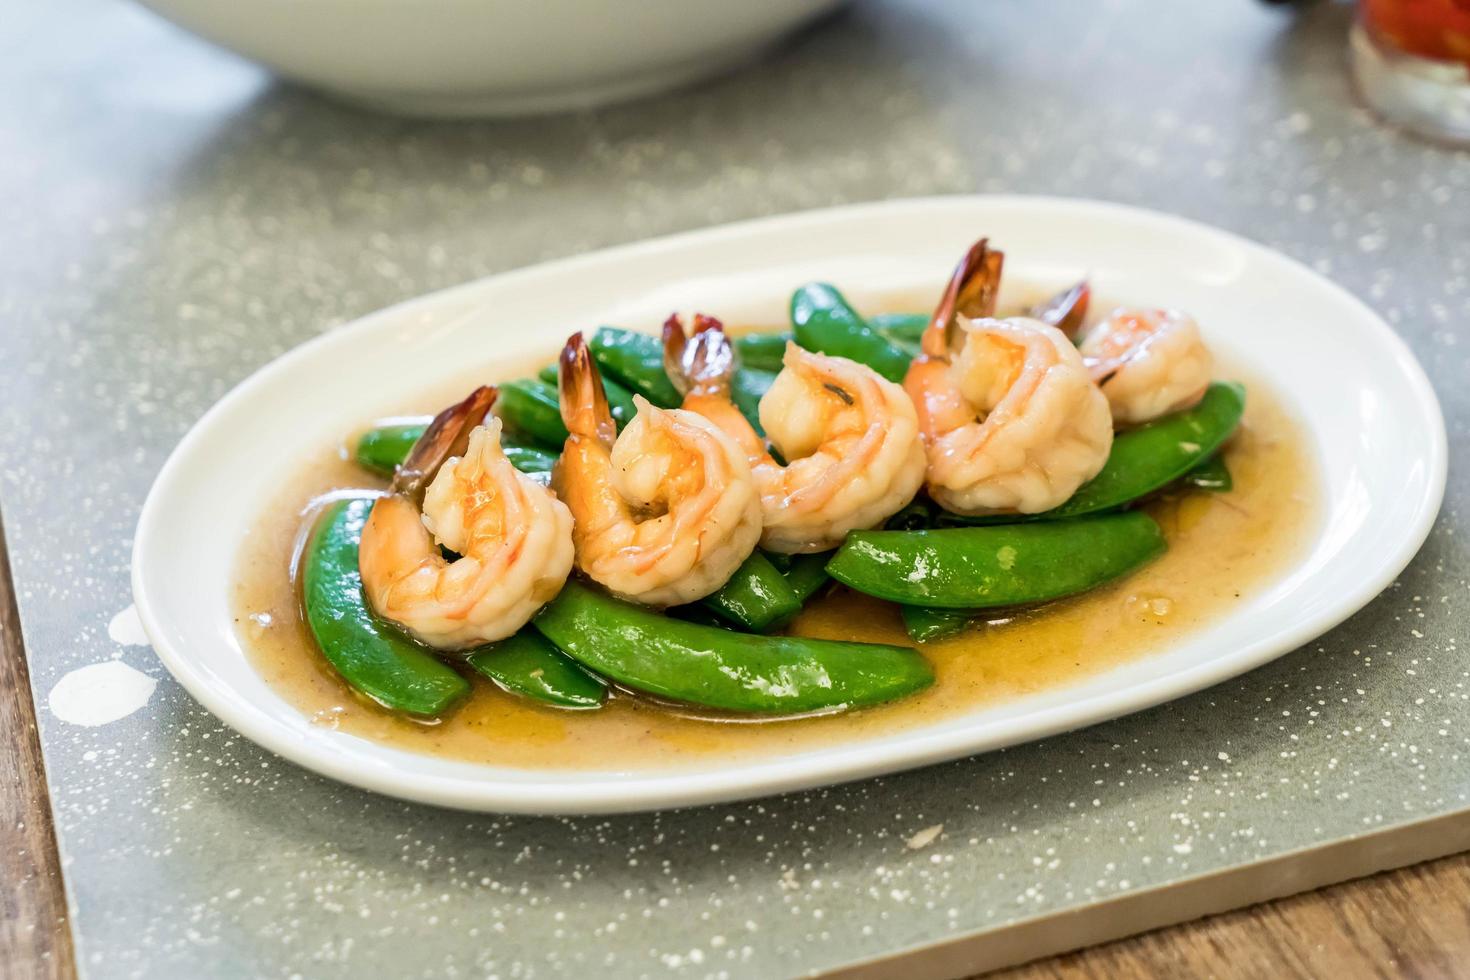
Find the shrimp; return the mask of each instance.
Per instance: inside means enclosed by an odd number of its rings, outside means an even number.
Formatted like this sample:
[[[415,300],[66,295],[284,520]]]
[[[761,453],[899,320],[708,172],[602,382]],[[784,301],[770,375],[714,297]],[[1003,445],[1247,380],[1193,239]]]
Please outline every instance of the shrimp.
[[[1078,352],[1059,329],[1036,318],[993,319],[1003,256],[982,240],[972,247],[956,270],[923,337],[921,356],[912,363],[903,385],[916,405],[927,454],[927,484],[930,495],[944,508],[962,514],[1001,512],[1037,513],[1059,505],[1102,469],[1112,446],[1112,424],[1107,400],[1093,383]]]
[[[676,315],[664,324],[665,370],[685,395],[683,406],[710,419],[739,444],[750,463],[760,493],[763,518],[762,547],[787,554],[823,551],[838,546],[850,531],[876,526],[908,504],[923,482],[924,456],[915,409],[901,388],[856,361],[808,352],[788,342],[783,358],[783,368],[759,403],[759,421],[786,465],[775,460],[766,443],[731,401],[730,385],[735,365],[732,348],[718,320],[696,315],[693,337],[688,340]]]
[[[376,501],[361,535],[359,562],[364,591],[373,609],[430,646],[441,650],[461,650],[510,636],[522,627],[540,607],[559,592],[573,565],[572,515],[550,490],[514,469],[500,449],[500,420],[486,417],[497,395],[493,387],[482,387],[435,418],[396,473],[389,493]],[[442,556],[441,546],[461,556],[451,561]]]
[[[691,602],[718,590],[753,551],[761,531],[760,500],[742,449],[712,423],[691,411],[657,409],[641,396],[635,396],[636,415],[618,436],[599,376],[580,332],[568,340],[561,357],[559,380],[562,417],[570,433],[553,475],[553,484],[573,512],[577,567],[618,596],[657,607]]]
[[[1087,333],[1079,348],[1095,381],[1107,397],[1116,423],[1135,424],[1193,406],[1202,398],[1212,376],[1213,360],[1192,317],[1176,311],[1160,309],[1118,309]]]

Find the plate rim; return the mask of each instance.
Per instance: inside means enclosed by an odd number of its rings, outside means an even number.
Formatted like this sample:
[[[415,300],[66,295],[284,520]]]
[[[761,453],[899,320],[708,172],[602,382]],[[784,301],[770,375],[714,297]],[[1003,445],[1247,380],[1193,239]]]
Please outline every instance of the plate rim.
[[[752,799],[915,769],[1102,723],[1189,695],[1262,666],[1334,628],[1369,604],[1404,570],[1426,541],[1441,507],[1447,479],[1448,447],[1444,416],[1431,382],[1407,343],[1371,307],[1337,283],[1290,256],[1225,229],[1180,216],[1117,202],[1043,195],[962,194],[893,199],[792,212],[660,236],[516,268],[410,298],[330,328],[261,365],[222,396],[190,427],[160,467],[141,509],[134,535],[131,566],[132,599],[158,659],[188,693],[226,725],[277,755],[320,775],[396,798],[469,811],[558,815],[640,812]],[[601,783],[517,783],[487,779],[467,785],[461,778],[420,774],[411,782],[384,766],[352,766],[352,756],[292,737],[294,732],[246,699],[232,700],[171,644],[153,606],[146,569],[152,566],[153,527],[165,518],[161,501],[215,421],[280,372],[351,333],[419,308],[444,307],[484,287],[538,276],[574,273],[580,265],[633,259],[715,239],[765,233],[829,220],[971,205],[1080,212],[1155,224],[1217,241],[1306,275],[1361,315],[1377,340],[1394,353],[1393,361],[1416,396],[1415,415],[1430,423],[1427,481],[1396,547],[1333,606],[1298,623],[1294,629],[1258,638],[1236,652],[1109,692],[1038,709],[1018,719],[985,721],[956,731],[911,730],[901,751],[865,758],[859,750],[865,740],[831,747],[849,749],[845,756],[827,759],[825,749],[788,759],[778,756],[720,765],[710,770],[675,770],[638,778],[610,771]]]

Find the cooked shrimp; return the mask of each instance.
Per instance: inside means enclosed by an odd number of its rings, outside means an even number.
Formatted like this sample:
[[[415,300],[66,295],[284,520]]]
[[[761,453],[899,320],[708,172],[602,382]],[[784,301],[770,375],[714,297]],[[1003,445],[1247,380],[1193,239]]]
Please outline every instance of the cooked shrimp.
[[[769,550],[788,553],[818,552],[838,546],[850,531],[874,527],[908,504],[923,482],[924,456],[915,409],[901,388],[867,367],[847,359],[808,352],[788,342],[783,359],[783,368],[759,403],[759,419],[769,439],[787,463],[783,466],[731,401],[730,384],[734,369],[733,351],[718,320],[697,315],[693,337],[687,340],[678,317],[671,317],[664,329],[666,371],[685,395],[684,407],[711,419],[744,449],[760,492],[764,527],[760,544]]]
[[[552,482],[573,513],[577,565],[585,574],[620,596],[656,607],[690,602],[718,590],[753,551],[761,533],[760,501],[743,451],[711,422],[690,411],[657,409],[639,395],[634,398],[638,413],[618,436],[603,387],[580,333],[565,345],[560,364],[560,394],[563,419],[570,433]]]
[[[1200,400],[1211,380],[1213,361],[1193,317],[1169,309],[1118,309],[1087,333],[1079,347],[1087,366],[1109,402],[1114,419],[1121,424],[1142,423],[1162,415],[1188,408]]]
[[[971,248],[955,272],[922,339],[922,354],[911,366],[903,385],[916,405],[927,452],[928,493],[944,508],[963,514],[998,512],[1038,513],[1061,504],[1103,467],[1112,445],[1112,423],[1106,399],[1094,385],[1076,349],[1059,329],[1034,318],[992,319],[1003,257],[983,240]]]
[[[432,647],[444,650],[468,648],[513,635],[546,602],[558,594],[570,571],[573,557],[571,513],[547,488],[514,469],[501,452],[499,419],[484,420],[496,396],[495,388],[483,387],[436,417],[396,474],[389,494],[377,500],[362,533],[358,564],[371,608]],[[441,555],[441,546],[461,556],[451,562]]]

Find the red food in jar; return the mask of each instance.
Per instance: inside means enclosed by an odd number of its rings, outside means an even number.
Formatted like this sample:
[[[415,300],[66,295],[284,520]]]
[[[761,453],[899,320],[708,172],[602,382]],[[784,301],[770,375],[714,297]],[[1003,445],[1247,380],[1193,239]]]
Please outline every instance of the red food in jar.
[[[1470,67],[1470,0],[1360,0],[1360,15],[1365,25],[1380,41],[1406,53],[1432,59],[1463,62]]]

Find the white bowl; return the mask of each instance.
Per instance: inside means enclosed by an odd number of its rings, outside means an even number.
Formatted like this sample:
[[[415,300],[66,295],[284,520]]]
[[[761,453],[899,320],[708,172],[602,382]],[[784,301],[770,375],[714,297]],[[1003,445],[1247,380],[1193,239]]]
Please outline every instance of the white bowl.
[[[644,0],[624,4],[602,0],[156,0],[140,0],[155,11],[191,31],[293,79],[378,108],[418,116],[474,116],[515,115],[581,108],[655,92],[727,69],[796,26],[837,5],[841,0]]]
[[[167,668],[202,704],[245,736],[303,766],[348,783],[405,798],[467,809],[546,813],[626,811],[731,800],[834,783],[965,756],[1111,718],[1196,691],[1265,663],[1332,628],[1383,590],[1419,549],[1440,506],[1446,479],[1446,432],[1435,394],[1409,349],[1378,316],[1343,290],[1279,253],[1203,225],[1118,205],[1045,198],[953,197],[861,205],[750,222],[637,244],[496,276],[393,307],[317,338],[266,366],[220,401],[190,431],[163,467],[142,510],[133,555],[134,598],[146,631]],[[237,550],[281,472],[372,418],[483,363],[523,364],[552,353],[569,329],[609,322],[653,331],[670,309],[715,308],[735,322],[779,323],[794,285],[817,278],[838,283],[860,307],[894,291],[934,287],[963,249],[984,232],[1005,243],[1008,270],[1022,280],[1061,282],[1085,268],[1102,295],[1141,297],[1198,314],[1211,344],[1283,393],[1317,452],[1324,484],[1323,523],[1297,563],[1217,621],[1158,653],[1073,683],[953,715],[927,725],[772,757],[621,771],[543,771],[492,766],[419,755],[313,724],[258,675],[239,645],[230,604]]]

